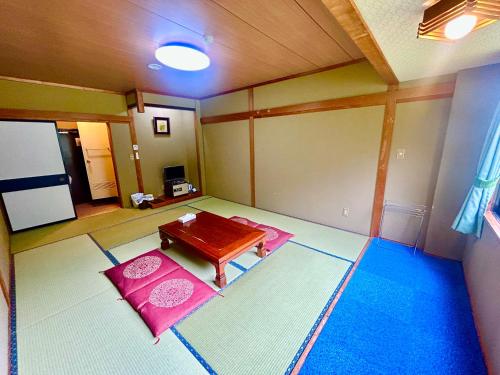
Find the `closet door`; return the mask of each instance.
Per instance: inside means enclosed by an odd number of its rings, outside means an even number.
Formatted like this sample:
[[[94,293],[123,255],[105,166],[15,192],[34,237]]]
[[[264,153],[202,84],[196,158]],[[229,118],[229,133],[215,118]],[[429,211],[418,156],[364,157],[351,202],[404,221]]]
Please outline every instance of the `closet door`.
[[[70,193],[68,177],[65,170],[57,134],[55,122],[46,121],[0,121],[0,191],[6,210],[11,228],[15,231],[74,218],[76,217]]]

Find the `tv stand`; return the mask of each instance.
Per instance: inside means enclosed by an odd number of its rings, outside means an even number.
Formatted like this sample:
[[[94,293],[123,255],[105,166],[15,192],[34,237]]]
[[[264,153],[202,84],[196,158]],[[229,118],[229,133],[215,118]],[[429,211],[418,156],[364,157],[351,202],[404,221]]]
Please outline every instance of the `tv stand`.
[[[166,196],[164,195],[160,196],[154,200],[149,202],[150,207],[154,209],[172,204],[177,203],[195,198],[200,197],[202,196],[202,192],[198,191],[194,193],[190,193],[180,196],[176,197],[172,197]]]

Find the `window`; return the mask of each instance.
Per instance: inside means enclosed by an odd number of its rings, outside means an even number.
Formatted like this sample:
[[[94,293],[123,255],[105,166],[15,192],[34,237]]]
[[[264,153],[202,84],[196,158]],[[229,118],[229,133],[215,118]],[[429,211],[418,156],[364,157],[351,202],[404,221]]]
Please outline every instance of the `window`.
[[[500,220],[500,183],[497,187],[497,190],[495,196],[494,194],[494,198],[492,206],[492,210],[495,215],[496,215],[498,220]]]

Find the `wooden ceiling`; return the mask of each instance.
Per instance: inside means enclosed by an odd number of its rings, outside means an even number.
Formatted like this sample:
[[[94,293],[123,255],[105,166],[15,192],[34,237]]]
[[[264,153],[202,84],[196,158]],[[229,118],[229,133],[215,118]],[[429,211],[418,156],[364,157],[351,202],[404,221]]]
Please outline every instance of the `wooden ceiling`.
[[[364,56],[339,25],[320,0],[86,0],[12,0],[3,3],[0,17],[0,75],[125,92],[134,88],[190,97],[201,97],[291,75],[312,71],[338,64],[346,63]],[[208,69],[198,72],[183,72],[165,67],[159,71],[150,71],[146,65],[155,62],[154,51],[160,45],[171,41],[180,41],[192,43],[204,48],[212,59],[212,64]],[[214,42],[207,45],[203,35],[213,35]]]

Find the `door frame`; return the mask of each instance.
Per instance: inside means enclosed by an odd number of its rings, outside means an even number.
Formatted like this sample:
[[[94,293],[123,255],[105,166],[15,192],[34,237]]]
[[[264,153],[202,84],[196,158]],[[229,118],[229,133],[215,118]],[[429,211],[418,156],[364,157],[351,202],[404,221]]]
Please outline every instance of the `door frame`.
[[[50,121],[55,122],[59,121],[80,122],[103,122],[107,124],[108,132],[108,136],[111,137],[111,123],[122,124],[129,127],[129,131],[132,145],[137,145],[137,138],[133,116],[131,116],[130,109],[127,116],[121,115],[94,114],[73,112],[34,110],[16,109],[0,108],[0,120],[27,121]],[[135,157],[135,152],[131,150],[134,156],[135,168],[139,192],[144,192],[144,187],[140,159]],[[115,169],[115,174],[119,196],[121,199],[121,192],[119,186],[119,178],[116,169],[112,144],[112,138],[110,138],[110,144],[112,152],[112,158]],[[122,205],[120,198],[120,207]]]

